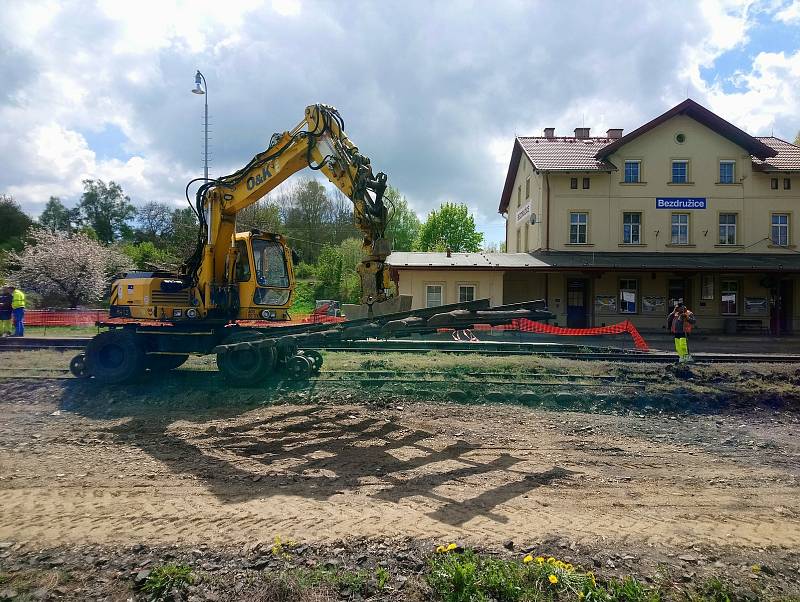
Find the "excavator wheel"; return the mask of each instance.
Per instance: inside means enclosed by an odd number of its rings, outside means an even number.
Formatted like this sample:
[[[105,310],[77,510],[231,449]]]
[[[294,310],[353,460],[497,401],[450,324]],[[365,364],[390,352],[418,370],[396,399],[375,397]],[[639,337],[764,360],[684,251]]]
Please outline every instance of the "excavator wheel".
[[[75,377],[80,378],[88,378],[90,375],[86,363],[86,358],[85,354],[81,353],[72,358],[69,367],[70,371]]]
[[[133,381],[142,375],[145,369],[145,353],[143,345],[135,333],[120,329],[113,329],[99,334],[89,341],[85,354],[85,365],[88,373],[99,381],[106,384],[119,384]]]
[[[231,351],[217,354],[217,365],[224,378],[233,386],[244,387],[257,386],[272,374],[275,364],[275,349],[266,347]],[[261,338],[260,334],[255,331],[240,331],[232,334],[223,341],[224,344],[240,343]]]
[[[309,349],[302,350],[302,355],[310,359],[312,363],[311,372],[313,374],[319,374],[320,371],[323,364],[323,357],[318,351]]]
[[[185,363],[188,360],[189,354],[179,354],[175,355],[171,354],[153,354],[151,355],[147,355],[145,361],[146,368],[153,372],[164,372],[176,369]]]
[[[307,356],[298,354],[287,358],[285,368],[288,375],[295,380],[305,380],[311,375],[313,367],[313,360]]]

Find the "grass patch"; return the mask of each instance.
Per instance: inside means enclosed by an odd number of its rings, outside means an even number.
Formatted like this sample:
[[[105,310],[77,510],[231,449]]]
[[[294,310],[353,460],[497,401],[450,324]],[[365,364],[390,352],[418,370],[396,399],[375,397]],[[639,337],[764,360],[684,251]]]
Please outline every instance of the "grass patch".
[[[193,582],[192,568],[186,565],[172,564],[167,564],[154,568],[146,578],[140,589],[142,593],[146,594],[148,600],[155,602],[163,600],[171,593],[173,589],[181,590]]]
[[[470,550],[460,552],[452,543],[450,547],[439,547],[436,554],[430,558],[426,579],[436,600],[444,602],[523,602],[569,600],[581,602],[659,602],[663,600],[678,600],[688,602],[754,602],[765,599],[755,592],[740,593],[719,578],[712,578],[701,583],[648,585],[632,577],[604,580],[596,577],[590,572],[553,558],[527,556],[520,560],[509,560],[480,555]]]

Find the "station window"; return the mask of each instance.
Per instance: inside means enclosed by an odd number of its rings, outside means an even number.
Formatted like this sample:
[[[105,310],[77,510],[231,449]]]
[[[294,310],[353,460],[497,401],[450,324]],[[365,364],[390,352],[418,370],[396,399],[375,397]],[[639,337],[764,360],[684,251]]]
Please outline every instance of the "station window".
[[[738,315],[738,282],[734,280],[723,280],[720,287],[721,305],[721,315]]]
[[[530,198],[530,177],[529,175],[526,179],[525,196],[526,200]]]
[[[672,213],[671,228],[671,244],[676,245],[689,245],[689,213]]]
[[[588,241],[588,213],[580,212],[570,213],[570,244],[586,244]]]
[[[624,168],[624,182],[629,183],[636,183],[640,182],[640,172],[641,162],[637,160],[632,160],[628,161],[625,161]]]
[[[590,178],[586,177],[585,176],[582,180],[582,188],[585,189],[589,189],[590,187]]]
[[[576,178],[570,178],[570,189],[578,189],[578,179]]]
[[[517,206],[518,208],[521,204],[521,194],[522,188],[521,190],[521,185],[518,186],[517,197]]]
[[[777,214],[772,214],[771,225],[771,237],[773,245],[783,246],[787,246],[790,244],[789,229],[789,214]]]
[[[475,300],[476,286],[471,284],[463,284],[458,286],[459,303],[463,303],[468,302]]]
[[[789,178],[784,178],[783,183],[783,188],[786,190],[790,190],[791,188],[791,179]]]
[[[426,307],[435,307],[443,305],[443,285],[439,284],[430,284],[426,286]]]
[[[737,226],[737,215],[734,213],[721,213],[719,216],[719,245],[735,245],[737,240],[736,232]]]
[[[620,313],[634,314],[637,313],[638,282],[634,279],[620,279]]]
[[[672,162],[672,183],[688,183],[688,160],[676,160]]]
[[[641,244],[641,222],[642,214],[639,212],[623,212],[623,244],[631,244],[636,245]]]
[[[714,278],[713,274],[703,274],[701,278],[701,300],[714,300]]]
[[[771,178],[770,181],[770,188],[773,190],[778,190],[779,186],[779,179],[777,178]]]
[[[720,161],[719,183],[724,184],[733,184],[735,181],[735,161],[728,160],[726,161]]]

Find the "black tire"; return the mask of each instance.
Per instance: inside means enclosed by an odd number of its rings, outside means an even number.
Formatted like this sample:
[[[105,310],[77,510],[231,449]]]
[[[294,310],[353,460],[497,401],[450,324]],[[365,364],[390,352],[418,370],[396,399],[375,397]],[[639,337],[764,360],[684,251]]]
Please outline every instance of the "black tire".
[[[75,377],[80,378],[88,378],[90,375],[86,363],[86,358],[85,354],[81,353],[72,358],[69,367],[70,371]]]
[[[275,350],[271,347],[256,348],[231,351],[217,354],[217,365],[224,378],[233,386],[242,387],[249,387],[261,385],[272,373],[275,365]],[[223,344],[239,343],[262,338],[261,334],[255,331],[240,331],[230,335],[224,340]]]
[[[323,364],[323,358],[321,354],[317,351],[308,349],[309,350],[303,350],[302,354],[311,360],[312,364],[311,370],[312,374],[319,374],[320,371]]]
[[[145,369],[145,353],[142,343],[135,333],[123,330],[112,330],[98,334],[90,340],[86,348],[86,367],[90,375],[94,377],[99,381],[108,384],[116,384],[130,382],[140,377]]]
[[[176,369],[185,363],[190,355],[186,354],[175,355],[171,354],[153,354],[146,356],[145,361],[146,368],[153,372],[164,372]]]
[[[286,364],[286,373],[292,378],[298,380],[303,380],[308,379],[312,372],[313,364],[313,360],[305,355],[295,355],[287,359]]]

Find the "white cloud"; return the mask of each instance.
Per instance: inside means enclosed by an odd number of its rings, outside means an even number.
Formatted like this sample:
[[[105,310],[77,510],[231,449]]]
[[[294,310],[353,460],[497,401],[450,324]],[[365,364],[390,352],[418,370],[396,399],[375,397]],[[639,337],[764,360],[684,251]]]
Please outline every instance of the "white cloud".
[[[800,23],[800,0],[794,0],[780,10],[775,15],[776,19],[786,24],[793,24]]]
[[[724,53],[747,43],[755,12],[765,9],[748,1],[713,0],[705,3],[640,3],[634,20],[625,6],[503,2],[491,4],[463,0],[456,10],[448,3],[429,3],[422,12],[416,3],[386,2],[302,3],[298,0],[115,1],[99,0],[95,3],[12,2],[0,16],[0,71],[5,79],[0,95],[0,192],[12,192],[30,211],[38,211],[51,194],[76,199],[84,177],[118,181],[136,202],[182,199],[186,180],[201,173],[202,101],[189,92],[197,67],[208,78],[212,131],[213,175],[236,169],[266,145],[273,131],[291,128],[311,101],[338,105],[354,141],[406,196],[421,216],[442,201],[461,201],[476,209],[480,223],[499,224],[496,210],[515,134],[532,135],[551,125],[563,134],[584,123],[598,133],[611,126],[632,129],[689,95],[754,133],[797,129],[798,53],[761,53],[736,76],[740,87],[731,94],[718,82],[706,82],[701,73]],[[126,157],[106,159],[106,149],[90,147],[81,132],[102,133],[110,123],[126,135]],[[798,2],[772,9],[776,19],[792,22]]]

